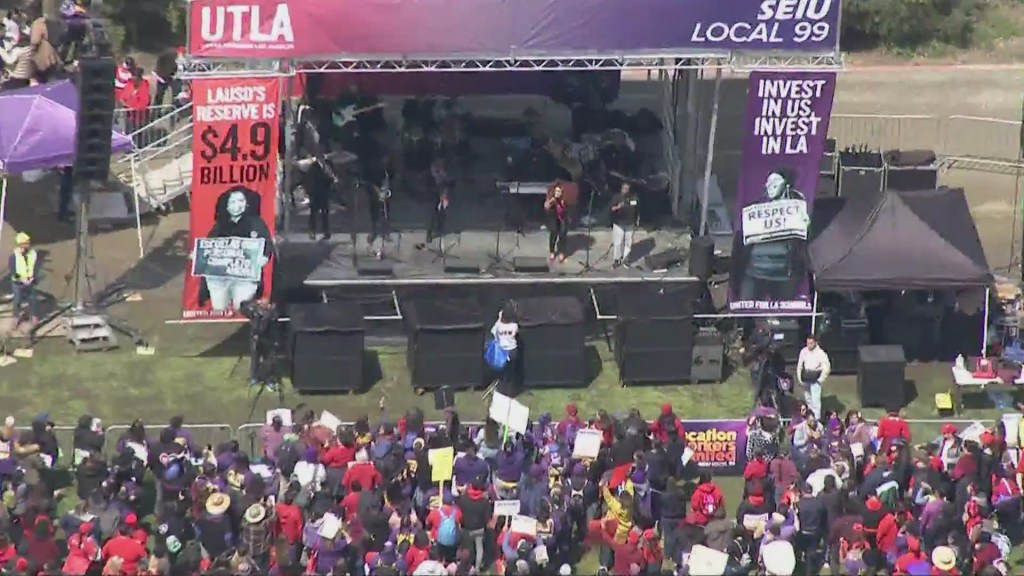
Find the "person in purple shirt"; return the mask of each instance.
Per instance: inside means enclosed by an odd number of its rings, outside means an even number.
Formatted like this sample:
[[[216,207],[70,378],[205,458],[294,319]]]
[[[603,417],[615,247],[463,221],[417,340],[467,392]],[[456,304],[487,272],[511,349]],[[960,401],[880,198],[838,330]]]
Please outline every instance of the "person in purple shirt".
[[[173,416],[170,420],[167,428],[173,432],[175,441],[184,445],[188,450],[190,454],[197,454],[194,438],[191,432],[184,428],[184,416]]]
[[[322,517],[314,521],[306,524],[303,534],[303,544],[316,553],[315,570],[317,574],[328,574],[343,556],[348,543],[344,534],[338,533],[334,539],[327,539],[320,536],[319,530],[324,521]]]
[[[524,472],[525,454],[511,441],[506,441],[501,452],[497,455],[495,473],[495,489],[499,499],[507,499],[514,498],[513,494]]]
[[[455,484],[460,490],[471,483],[478,478],[482,477],[487,478],[490,472],[490,469],[486,461],[480,458],[477,454],[477,449],[475,445],[467,445],[463,455],[455,460],[453,467],[453,473]]]

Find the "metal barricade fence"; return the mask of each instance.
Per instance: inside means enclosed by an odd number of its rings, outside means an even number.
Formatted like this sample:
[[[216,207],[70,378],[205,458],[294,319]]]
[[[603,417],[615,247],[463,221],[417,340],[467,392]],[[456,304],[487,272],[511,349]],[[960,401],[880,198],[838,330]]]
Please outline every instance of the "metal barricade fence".
[[[866,146],[884,151],[893,150],[933,149],[941,154],[944,141],[944,121],[937,117],[921,115],[884,115],[832,114],[829,127],[829,136],[837,141],[837,147],[841,150],[848,146]]]
[[[945,155],[960,158],[976,158],[1015,161],[1020,160],[1022,134],[1020,121],[968,116],[950,116],[947,121],[945,142],[943,151]]]

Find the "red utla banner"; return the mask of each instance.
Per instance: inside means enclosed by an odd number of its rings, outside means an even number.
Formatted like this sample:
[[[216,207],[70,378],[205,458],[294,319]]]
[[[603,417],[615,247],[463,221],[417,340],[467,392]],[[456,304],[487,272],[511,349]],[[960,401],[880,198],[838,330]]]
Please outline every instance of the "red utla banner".
[[[222,79],[197,79],[192,82],[194,123],[193,146],[193,168],[189,246],[191,250],[184,283],[183,316],[184,320],[243,319],[239,310],[243,302],[254,299],[268,300],[271,294],[274,251],[273,234],[275,219],[280,107],[279,80],[275,78],[228,78]]]

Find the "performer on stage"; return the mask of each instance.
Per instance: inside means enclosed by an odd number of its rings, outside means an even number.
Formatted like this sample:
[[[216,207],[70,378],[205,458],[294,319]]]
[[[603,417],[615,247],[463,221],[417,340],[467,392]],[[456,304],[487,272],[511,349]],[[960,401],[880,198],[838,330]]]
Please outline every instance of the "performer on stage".
[[[378,239],[381,243],[374,248],[375,256],[379,259],[384,258],[384,247],[390,233],[391,195],[391,173],[389,160],[386,153],[375,162],[368,162],[366,169],[367,190],[369,197],[369,205],[372,228],[367,241],[370,246],[373,247]]]
[[[554,261],[557,255],[559,262],[564,262],[566,258],[566,246],[568,223],[568,207],[563,197],[563,188],[559,185],[554,187],[551,195],[546,198],[543,209],[548,213],[549,243],[550,260]]]
[[[615,267],[623,266],[628,268],[628,261],[633,242],[634,231],[637,224],[638,216],[637,207],[638,203],[636,195],[632,191],[630,183],[624,182],[621,186],[620,192],[614,199],[611,207],[613,255]]]
[[[330,200],[336,180],[333,169],[325,158],[319,157],[300,161],[300,168],[304,170],[302,181],[309,200],[309,214],[308,218],[309,236],[311,240],[316,240],[317,228],[317,222],[319,221],[324,240],[329,240],[331,235],[329,222]]]

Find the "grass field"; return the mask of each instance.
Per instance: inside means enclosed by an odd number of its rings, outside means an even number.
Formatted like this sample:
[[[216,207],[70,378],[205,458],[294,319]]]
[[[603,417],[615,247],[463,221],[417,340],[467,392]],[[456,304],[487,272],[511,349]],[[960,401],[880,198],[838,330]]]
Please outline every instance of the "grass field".
[[[246,384],[248,363],[238,355],[246,351],[245,332],[233,327],[200,325],[192,326],[164,326],[155,331],[155,356],[137,356],[133,350],[76,355],[68,350],[68,345],[55,339],[42,342],[32,357],[0,370],[0,392],[5,410],[24,424],[43,411],[61,426],[72,426],[83,413],[102,418],[107,426],[126,425],[137,417],[157,428],[175,414],[184,414],[188,423],[223,425],[196,430],[197,442],[225,442],[239,425],[261,421],[265,410],[279,407],[276,394],[264,393],[250,418],[253,395]],[[533,390],[519,397],[536,416],[547,411],[558,417],[567,403],[574,402],[585,416],[603,408],[615,414],[636,407],[645,415],[653,416],[664,402],[671,402],[681,417],[692,419],[743,418],[750,410],[751,394],[745,371],[735,371],[725,383],[623,388],[606,346],[595,344],[592,380],[586,388]],[[330,410],[345,421],[369,414],[373,422],[381,416],[377,405],[383,396],[387,414],[393,418],[416,405],[431,418],[439,417],[429,396],[415,395],[405,363],[405,349],[383,348],[366,352],[367,372],[373,376],[366,392],[345,395],[299,396],[285,386],[285,405],[297,410]],[[934,421],[913,425],[915,436],[930,439],[937,431],[939,420],[932,403],[934,393],[947,390],[950,376],[947,365],[915,365],[906,369],[913,400],[906,409],[907,417]],[[826,381],[825,408],[844,411],[858,406],[855,377],[835,376]],[[485,418],[487,406],[479,391],[456,393],[456,407],[465,421]],[[742,482],[736,478],[720,478],[730,511],[741,498]],[[969,409],[958,418],[992,420],[1001,413],[993,407],[968,404]],[[586,556],[582,569],[595,569],[593,556]],[[70,433],[62,432],[62,443],[70,446]],[[244,434],[239,439],[247,447],[251,436]],[[879,410],[866,410],[868,417],[881,415]]]

